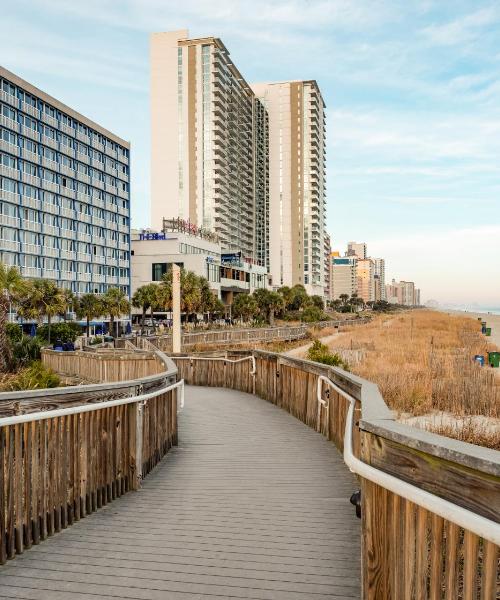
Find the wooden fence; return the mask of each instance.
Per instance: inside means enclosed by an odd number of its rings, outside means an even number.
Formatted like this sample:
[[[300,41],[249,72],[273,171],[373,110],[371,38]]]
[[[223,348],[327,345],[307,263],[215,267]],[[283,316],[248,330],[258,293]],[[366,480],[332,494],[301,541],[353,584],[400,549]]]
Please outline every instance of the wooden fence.
[[[147,377],[135,377],[125,382],[11,394],[0,394],[0,406],[17,404],[17,416],[0,417],[0,564],[20,553],[132,489],[138,489],[141,480],[177,441],[177,388],[173,389],[177,372],[174,363],[166,364],[158,374],[158,366],[162,362],[142,357],[138,360],[128,359],[124,372],[116,367],[116,354],[82,357],[79,353],[44,353],[44,362],[67,374],[85,375],[102,373],[113,380],[121,374],[135,375],[151,369]],[[67,407],[41,411],[40,407],[46,408],[47,395],[52,405]],[[71,359],[78,364],[78,368],[70,367]],[[74,398],[72,403],[66,403],[64,397]],[[33,406],[38,406],[38,412],[32,413]],[[102,365],[109,360],[108,369]]]
[[[260,328],[251,327],[238,329],[232,328],[218,330],[183,333],[181,343],[183,350],[197,346],[206,345],[232,345],[251,344],[278,341],[291,341],[305,339],[311,329],[339,328],[355,326],[368,322],[368,318],[359,318],[355,319],[326,321],[295,326],[291,326]],[[145,336],[163,351],[170,352],[172,348],[172,338],[170,334],[155,336]]]
[[[343,450],[348,401],[321,378],[327,378],[356,400],[355,425],[353,431],[354,454],[370,465],[490,520],[492,528],[499,527],[500,517],[500,453],[459,442],[397,423],[374,385],[339,369],[263,351],[244,352],[233,351],[226,360],[179,356],[174,358],[182,378],[194,385],[221,386],[255,394],[287,411],[331,440],[339,450]],[[500,593],[499,546],[454,524],[453,515],[447,520],[413,503],[411,498],[405,498],[362,478],[362,532],[363,598],[373,600],[458,600],[498,600]],[[317,402],[318,384],[320,388],[322,403]]]

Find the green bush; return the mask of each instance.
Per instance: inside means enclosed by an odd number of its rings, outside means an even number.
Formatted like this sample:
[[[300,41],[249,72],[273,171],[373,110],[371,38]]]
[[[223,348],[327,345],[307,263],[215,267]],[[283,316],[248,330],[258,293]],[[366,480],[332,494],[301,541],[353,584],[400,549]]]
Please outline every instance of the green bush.
[[[35,361],[29,366],[23,369],[13,378],[8,382],[7,387],[8,391],[16,391],[51,388],[60,386],[60,380],[59,376],[45,366],[39,361]]]
[[[307,352],[307,358],[312,361],[332,366],[337,366],[345,370],[349,370],[348,363],[343,360],[337,353],[332,353],[326,345],[317,340],[315,340]]]
[[[23,336],[22,329],[20,325],[15,323],[6,323],[6,332],[8,340],[12,343],[19,342]]]
[[[329,320],[329,318],[324,311],[316,306],[309,306],[303,310],[300,316],[300,320],[303,322],[310,323]]]
[[[19,341],[11,342],[11,359],[13,364],[11,366],[12,370],[29,365],[31,362],[39,360],[41,356],[41,351],[42,343],[40,339],[36,337],[35,338],[28,336],[22,336]]]
[[[78,336],[82,334],[82,329],[79,324],[71,322],[62,322],[58,323],[51,324],[51,343],[53,343],[57,340],[61,340],[63,342],[74,342]],[[43,342],[48,343],[48,325],[39,326],[37,330],[37,336],[42,339]]]

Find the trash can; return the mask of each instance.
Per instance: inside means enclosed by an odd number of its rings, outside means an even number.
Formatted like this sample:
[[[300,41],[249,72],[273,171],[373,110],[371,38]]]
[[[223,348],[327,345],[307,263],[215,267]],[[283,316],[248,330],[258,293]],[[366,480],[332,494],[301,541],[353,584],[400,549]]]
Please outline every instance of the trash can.
[[[498,351],[494,351],[492,352],[488,352],[488,361],[490,366],[495,368],[499,368],[500,366],[500,352]]]
[[[475,355],[474,357],[474,361],[478,363],[480,366],[484,366],[485,362],[485,357],[482,355]]]
[[[485,328],[485,335],[487,336],[491,336],[491,334],[492,328],[487,328],[489,327]]]

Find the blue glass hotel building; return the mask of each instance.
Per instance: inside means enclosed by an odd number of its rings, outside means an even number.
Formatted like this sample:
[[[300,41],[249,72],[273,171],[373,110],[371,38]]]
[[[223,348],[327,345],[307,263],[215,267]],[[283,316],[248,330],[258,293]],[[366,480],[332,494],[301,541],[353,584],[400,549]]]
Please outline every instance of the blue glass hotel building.
[[[53,279],[62,287],[70,289],[77,294],[105,292],[108,287],[119,287],[130,294],[130,231],[129,144],[100,126],[0,66],[0,262],[17,266],[24,277]]]

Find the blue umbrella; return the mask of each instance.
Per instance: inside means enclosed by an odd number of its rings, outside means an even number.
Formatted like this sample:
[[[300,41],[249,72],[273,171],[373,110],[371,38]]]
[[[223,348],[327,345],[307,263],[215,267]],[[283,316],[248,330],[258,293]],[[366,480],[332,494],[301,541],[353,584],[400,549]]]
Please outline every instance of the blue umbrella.
[[[31,337],[35,337],[36,335],[36,328],[35,324],[32,324],[30,330],[30,335]]]
[[[132,333],[132,328],[130,322],[127,322],[126,329],[126,334],[129,335]]]

